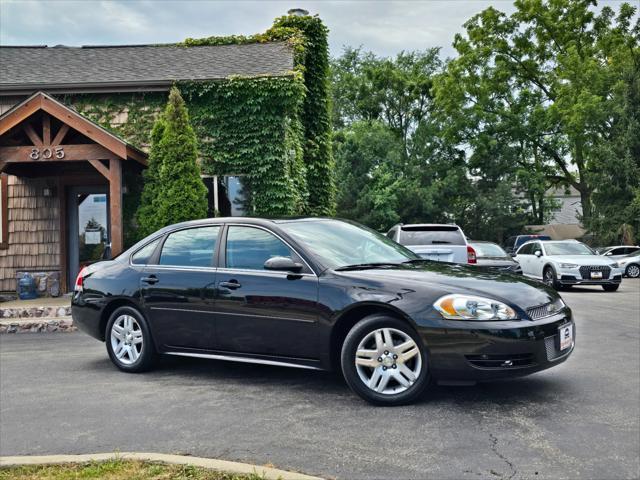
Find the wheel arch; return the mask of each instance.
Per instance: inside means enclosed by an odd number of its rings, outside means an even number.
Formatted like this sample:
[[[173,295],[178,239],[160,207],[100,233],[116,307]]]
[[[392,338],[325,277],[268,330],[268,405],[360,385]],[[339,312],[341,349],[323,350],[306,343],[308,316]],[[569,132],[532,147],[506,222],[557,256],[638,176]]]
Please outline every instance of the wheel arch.
[[[349,331],[358,323],[367,317],[376,314],[385,314],[404,321],[413,328],[415,329],[415,324],[405,313],[394,307],[385,303],[367,302],[354,305],[339,314],[335,320],[331,331],[329,351],[330,357],[330,367],[335,370],[339,370],[340,360],[340,355],[343,343]]]
[[[111,301],[106,305],[102,311],[100,318],[99,330],[102,337],[102,341],[105,341],[106,335],[106,329],[109,319],[114,311],[118,308],[125,306],[133,308],[148,321],[144,315],[140,306],[133,301],[129,299],[123,298],[119,298]]]

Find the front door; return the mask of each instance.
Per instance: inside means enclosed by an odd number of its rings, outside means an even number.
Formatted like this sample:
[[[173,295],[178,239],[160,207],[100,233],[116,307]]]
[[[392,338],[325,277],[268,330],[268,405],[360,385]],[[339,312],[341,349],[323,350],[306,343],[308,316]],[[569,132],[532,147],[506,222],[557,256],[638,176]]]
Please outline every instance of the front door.
[[[102,259],[109,244],[110,232],[108,190],[106,186],[76,186],[68,188],[67,207],[67,235],[68,281],[69,291],[73,290],[75,280],[81,268]]]
[[[217,349],[239,353],[317,359],[320,353],[317,338],[318,316],[318,279],[310,270],[300,274],[264,270],[264,262],[274,256],[286,256],[302,263],[298,255],[287,245],[273,234],[257,227],[232,225],[227,230],[225,252],[221,252],[221,263],[224,267],[218,269],[216,280],[217,290],[216,303]]]

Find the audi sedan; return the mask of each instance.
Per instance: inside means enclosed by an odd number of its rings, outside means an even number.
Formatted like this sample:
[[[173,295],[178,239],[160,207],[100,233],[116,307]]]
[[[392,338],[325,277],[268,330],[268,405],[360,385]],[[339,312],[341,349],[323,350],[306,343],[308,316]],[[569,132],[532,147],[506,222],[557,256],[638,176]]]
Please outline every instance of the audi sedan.
[[[304,218],[273,220],[235,217],[199,220],[166,227],[130,248],[115,259],[91,265],[79,273],[71,306],[74,323],[83,331],[105,343],[109,357],[124,372],[142,372],[152,367],[158,354],[163,354],[321,370],[340,369],[352,390],[366,400],[378,405],[396,405],[414,401],[431,382],[462,384],[529,374],[563,363],[574,349],[575,328],[571,311],[552,288],[518,275],[483,272],[471,266],[439,263],[425,260],[388,238],[353,222],[322,218]]]

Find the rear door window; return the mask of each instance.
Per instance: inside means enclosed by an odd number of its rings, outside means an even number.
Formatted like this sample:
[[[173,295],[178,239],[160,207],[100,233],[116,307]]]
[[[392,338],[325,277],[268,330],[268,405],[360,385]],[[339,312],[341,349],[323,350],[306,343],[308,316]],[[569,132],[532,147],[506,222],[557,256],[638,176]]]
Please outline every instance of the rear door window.
[[[465,245],[466,243],[463,235],[461,231],[458,227],[444,226],[418,226],[414,227],[409,226],[400,228],[400,243],[404,245]]]
[[[212,267],[214,254],[220,227],[218,226],[208,226],[182,230],[169,234],[163,245],[159,263],[161,265],[187,267]]]
[[[133,254],[131,258],[131,263],[137,265],[146,265],[149,261],[161,239],[157,239],[143,247]]]

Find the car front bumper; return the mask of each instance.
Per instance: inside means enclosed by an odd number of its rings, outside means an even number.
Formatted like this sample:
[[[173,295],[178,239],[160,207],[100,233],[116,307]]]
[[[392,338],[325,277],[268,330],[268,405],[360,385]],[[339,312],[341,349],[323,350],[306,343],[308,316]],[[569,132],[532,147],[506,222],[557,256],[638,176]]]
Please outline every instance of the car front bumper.
[[[584,278],[580,272],[579,268],[559,268],[557,271],[557,281],[562,285],[616,285],[621,283],[623,270],[616,268],[612,268],[607,278],[595,279],[597,278]]]
[[[565,361],[573,352],[575,344],[575,325],[569,310],[565,309],[561,314],[535,321],[525,320],[498,322],[477,322],[447,321],[447,328],[441,329],[424,328],[419,330],[428,350],[428,360],[432,377],[438,381],[456,382],[483,381],[528,375],[557,365]],[[567,324],[573,325],[573,341],[570,347],[561,351],[559,343],[559,328]]]

